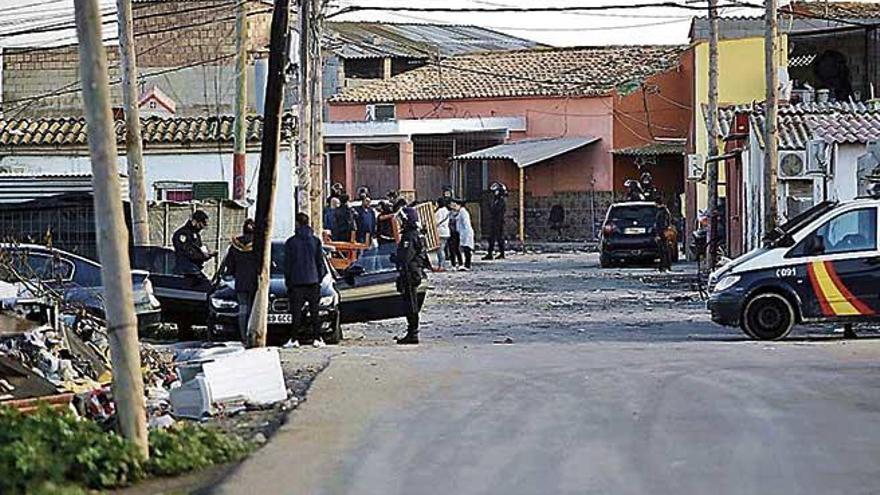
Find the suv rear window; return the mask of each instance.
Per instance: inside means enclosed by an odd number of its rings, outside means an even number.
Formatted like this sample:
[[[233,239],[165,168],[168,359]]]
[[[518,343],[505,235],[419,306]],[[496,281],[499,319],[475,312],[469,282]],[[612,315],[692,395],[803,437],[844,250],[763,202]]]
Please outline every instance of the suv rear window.
[[[632,224],[634,221],[636,225],[643,226],[650,226],[654,225],[657,212],[656,206],[649,206],[613,206],[610,211],[608,217],[611,222],[618,223]]]

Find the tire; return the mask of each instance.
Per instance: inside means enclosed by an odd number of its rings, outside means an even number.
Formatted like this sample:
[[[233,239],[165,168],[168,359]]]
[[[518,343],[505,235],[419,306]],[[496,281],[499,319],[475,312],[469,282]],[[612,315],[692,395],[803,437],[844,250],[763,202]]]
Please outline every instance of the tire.
[[[795,311],[791,303],[782,295],[774,293],[763,293],[750,298],[744,309],[741,323],[743,331],[750,337],[760,340],[779,340],[788,335],[796,321]]]
[[[610,257],[605,254],[600,254],[600,267],[603,268],[608,268],[611,266],[612,262],[610,258]]]
[[[329,331],[325,333],[324,339],[325,343],[332,345],[337,345],[342,341],[343,337],[341,322],[339,313],[337,312],[334,320]]]

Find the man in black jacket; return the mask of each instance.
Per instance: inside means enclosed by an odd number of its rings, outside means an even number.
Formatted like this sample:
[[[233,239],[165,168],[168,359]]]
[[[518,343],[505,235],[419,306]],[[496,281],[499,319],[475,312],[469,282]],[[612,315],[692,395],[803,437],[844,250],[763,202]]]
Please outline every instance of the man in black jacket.
[[[403,225],[400,240],[396,251],[392,256],[392,260],[396,265],[398,273],[397,288],[401,294],[407,311],[407,332],[404,337],[396,339],[397,344],[419,344],[419,305],[417,289],[425,277],[425,269],[430,266],[424,243],[418,228],[418,214],[414,208],[406,207],[403,211]]]
[[[506,209],[506,198],[507,192],[506,188],[503,184],[496,182],[490,186],[493,196],[489,208],[490,215],[488,249],[487,255],[482,258],[485,260],[492,260],[496,243],[498,246],[499,255],[497,259],[505,259],[504,220]]]
[[[309,324],[310,328],[307,338],[312,339],[315,346],[323,346],[323,341],[320,336],[319,302],[321,295],[321,282],[327,272],[323,254],[321,240],[315,236],[309,224],[309,216],[299,212],[296,216],[296,224],[295,235],[289,238],[285,244],[285,264],[284,268],[285,282],[288,294],[293,321],[292,333],[290,343],[296,342],[302,322],[304,304],[308,304]]]
[[[200,232],[207,227],[208,216],[204,211],[196,210],[189,221],[174,232],[172,241],[175,253],[175,273],[180,274],[192,279],[194,285],[208,284],[209,282],[202,270],[205,263],[217,254],[211,252],[203,245]]]
[[[241,235],[232,239],[228,255],[226,260],[224,274],[233,276],[235,283],[235,287],[238,303],[238,320],[242,341],[246,343],[248,321],[250,316],[253,300],[257,285],[257,263],[256,256],[253,250],[253,244],[255,221],[249,218],[244,221]]]

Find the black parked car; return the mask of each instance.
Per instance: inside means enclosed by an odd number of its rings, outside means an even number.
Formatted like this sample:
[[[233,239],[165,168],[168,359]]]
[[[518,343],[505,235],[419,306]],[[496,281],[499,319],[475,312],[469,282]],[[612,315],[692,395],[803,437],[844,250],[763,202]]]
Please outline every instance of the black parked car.
[[[283,273],[285,251],[283,241],[273,241],[272,246],[270,273],[269,309],[268,318],[268,342],[278,344],[287,340],[292,319]],[[230,277],[216,277],[214,285],[208,293],[208,325],[209,335],[212,340],[225,338],[238,339],[239,333],[237,316],[238,304],[234,286],[234,280]],[[334,285],[334,279],[330,265],[325,259],[328,274],[321,284],[321,298],[319,304],[319,311],[324,341],[329,344],[335,344],[342,340],[342,334],[338,304],[339,296]],[[221,267],[227,262],[225,257]]]
[[[63,293],[65,301],[82,307],[94,315],[104,318],[103,289],[101,277],[101,267],[99,263],[71,253],[38,245],[0,245],[0,249],[10,256],[15,271],[24,276],[39,280],[43,284]],[[140,330],[160,323],[161,305],[155,296],[153,287],[148,272],[141,270],[131,270],[134,295],[134,304]]]
[[[367,250],[345,271],[340,273],[328,265],[328,277],[323,284],[321,316],[325,342],[338,342],[341,338],[341,324],[379,320],[406,316],[406,309],[400,293],[396,289],[396,268],[389,258],[395,247],[392,243]],[[177,323],[179,327],[187,329],[194,325],[208,325],[211,338],[238,338],[237,319],[237,303],[233,280],[216,277],[208,286],[198,286],[182,276],[173,274],[173,251],[167,248],[151,247],[135,256],[139,267],[150,267],[157,295],[163,306],[163,320]],[[269,324],[270,342],[284,341],[291,321],[281,265],[283,261],[283,241],[273,241],[272,253]],[[424,302],[427,289],[427,282],[418,288],[420,305]]]
[[[659,235],[654,230],[655,221],[659,209],[666,207],[652,202],[635,201],[618,203],[610,206],[600,234],[600,263],[602,267],[607,267],[616,262],[653,262],[660,258],[655,238]],[[678,261],[678,234],[671,222],[669,230],[660,236],[668,240],[672,254],[671,261]]]

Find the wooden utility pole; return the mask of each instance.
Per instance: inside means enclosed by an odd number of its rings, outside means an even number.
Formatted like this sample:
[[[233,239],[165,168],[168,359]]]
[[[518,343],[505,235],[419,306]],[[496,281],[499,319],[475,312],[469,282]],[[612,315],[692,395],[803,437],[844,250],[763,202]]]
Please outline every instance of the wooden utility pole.
[[[247,128],[247,79],[248,57],[247,43],[248,37],[248,5],[247,0],[240,0],[237,7],[236,30],[236,88],[234,138],[233,169],[233,200],[244,200],[246,195],[246,150]]]
[[[299,37],[298,56],[299,60],[298,75],[298,117],[297,121],[298,139],[298,156],[297,173],[299,180],[300,191],[305,200],[299,204],[299,210],[314,218],[312,210],[312,189],[313,185],[311,168],[312,116],[310,90],[310,82],[312,74],[309,50],[309,38],[312,34],[311,25],[311,0],[299,0],[298,11],[298,25]]]
[[[266,345],[268,298],[270,278],[271,240],[273,220],[273,213],[272,209],[276,192],[277,165],[280,148],[282,111],[289,24],[289,0],[275,0],[271,29],[263,131],[257,195],[254,248],[258,263],[258,283],[248,327],[248,347],[261,347]]]
[[[323,0],[304,0],[304,3],[311,2],[309,13],[311,18],[309,28],[308,42],[309,74],[308,84],[309,92],[309,106],[311,113],[310,143],[309,147],[310,157],[310,209],[311,224],[315,231],[320,233],[323,228],[323,196],[324,176],[323,113],[324,109],[322,89],[323,69],[321,46],[323,23]]]
[[[765,141],[764,170],[764,216],[763,223],[765,235],[772,231],[776,225],[778,217],[777,192],[778,142],[777,116],[778,94],[778,56],[777,16],[778,0],[765,0],[765,68],[766,90],[764,143]]]
[[[143,149],[140,126],[139,99],[137,84],[137,66],[133,38],[132,13],[131,0],[117,0],[119,50],[122,70],[122,88],[126,130],[126,153],[132,233],[134,245],[145,246],[150,244],[149,224],[147,208],[147,196],[144,169]]]
[[[116,137],[111,109],[107,59],[101,36],[101,13],[97,0],[75,0],[76,29],[79,42],[79,62],[90,155],[92,166],[97,245],[101,265],[104,290],[104,303],[113,371],[112,389],[121,433],[146,457],[148,453],[148,442],[144,390],[137,333],[137,322],[134,310],[131,271],[121,191],[117,167]]]
[[[718,119],[718,81],[719,75],[718,32],[718,21],[717,0],[709,0],[708,5],[709,13],[709,62],[707,123],[708,153],[709,157],[715,157],[719,155],[718,138],[719,134]],[[718,261],[717,257],[719,233],[718,182],[720,162],[706,160],[709,226],[707,248],[707,259],[710,270],[716,266]]]

